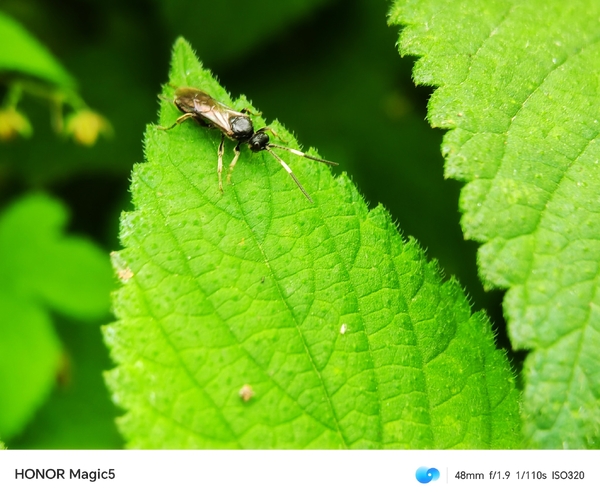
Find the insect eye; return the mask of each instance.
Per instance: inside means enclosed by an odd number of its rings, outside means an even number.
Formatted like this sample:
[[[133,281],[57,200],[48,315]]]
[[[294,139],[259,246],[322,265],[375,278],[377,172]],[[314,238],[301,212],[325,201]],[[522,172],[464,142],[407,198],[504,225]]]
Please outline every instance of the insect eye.
[[[269,137],[266,133],[262,132],[258,132],[252,136],[248,142],[250,149],[254,152],[258,152],[264,150],[267,146],[269,142]]]
[[[242,140],[250,137],[253,135],[254,131],[252,123],[250,119],[246,117],[238,117],[233,118],[230,123],[232,132],[235,139]]]

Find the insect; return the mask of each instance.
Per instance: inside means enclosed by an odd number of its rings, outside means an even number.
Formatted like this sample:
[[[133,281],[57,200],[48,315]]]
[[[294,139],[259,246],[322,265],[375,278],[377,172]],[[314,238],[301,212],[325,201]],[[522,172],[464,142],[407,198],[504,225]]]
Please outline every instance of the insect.
[[[201,126],[218,129],[222,135],[218,150],[218,157],[217,168],[219,183],[219,189],[223,191],[222,175],[223,165],[224,143],[225,137],[237,142],[234,151],[235,155],[229,166],[227,181],[230,182],[231,175],[240,155],[240,145],[247,143],[251,152],[267,151],[276,159],[292,178],[307,199],[312,203],[313,201],[285,161],[274,152],[272,148],[282,149],[305,158],[330,165],[338,165],[337,163],[317,158],[306,154],[301,151],[276,144],[270,143],[270,137],[266,132],[270,132],[277,136],[275,131],[265,126],[255,132],[248,108],[237,111],[216,100],[202,90],[188,87],[181,87],[175,89],[174,105],[183,113],[174,124],[168,127],[157,127],[162,130],[169,130],[187,120],[192,119]]]

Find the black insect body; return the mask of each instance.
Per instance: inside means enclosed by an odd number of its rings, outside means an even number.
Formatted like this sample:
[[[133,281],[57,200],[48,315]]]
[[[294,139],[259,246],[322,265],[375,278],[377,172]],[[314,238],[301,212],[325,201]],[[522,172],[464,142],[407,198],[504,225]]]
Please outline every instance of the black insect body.
[[[292,178],[309,201],[314,202],[294,174],[291,169],[271,148],[279,148],[312,160],[331,165],[337,165],[337,163],[317,158],[291,148],[271,143],[267,131],[277,135],[271,128],[264,127],[256,131],[246,109],[237,111],[216,100],[203,91],[195,88],[182,87],[175,90],[174,105],[183,113],[174,124],[168,127],[158,127],[163,130],[168,130],[190,118],[202,126],[219,129],[222,135],[218,150],[218,163],[217,168],[219,183],[219,189],[223,191],[222,177],[224,146],[224,137],[238,142],[234,148],[235,155],[229,166],[227,181],[230,181],[231,175],[240,155],[240,145],[246,142],[252,152],[268,151],[282,166]]]

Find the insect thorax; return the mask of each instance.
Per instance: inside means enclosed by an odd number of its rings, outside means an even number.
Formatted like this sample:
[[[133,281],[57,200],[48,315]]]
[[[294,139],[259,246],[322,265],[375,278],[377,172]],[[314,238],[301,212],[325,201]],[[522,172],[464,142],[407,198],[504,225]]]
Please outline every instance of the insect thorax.
[[[249,117],[243,116],[235,116],[230,119],[230,124],[233,138],[238,140],[244,142],[250,139],[254,134],[254,130],[252,122]]]

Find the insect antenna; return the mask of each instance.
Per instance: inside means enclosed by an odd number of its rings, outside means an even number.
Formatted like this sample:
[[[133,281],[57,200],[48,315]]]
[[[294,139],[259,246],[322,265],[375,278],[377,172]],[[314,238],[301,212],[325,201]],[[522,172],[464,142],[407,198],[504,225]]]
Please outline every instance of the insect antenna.
[[[273,147],[285,150],[290,152],[294,154],[308,159],[326,164],[335,166],[339,165],[338,163],[318,158],[308,155],[301,151],[283,146],[277,144],[269,143],[269,147]]]
[[[304,195],[309,201],[309,202],[313,203],[312,199],[296,177],[289,166],[284,162],[284,160],[271,150],[270,147],[275,145],[269,144],[265,149],[279,162],[288,173],[295,182]],[[282,146],[276,146],[287,150],[289,148],[280,147]],[[302,154],[303,157],[307,155]],[[294,150],[289,150],[292,151]]]

